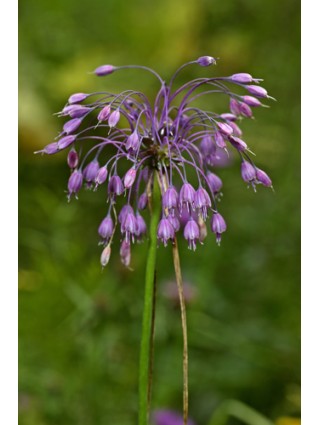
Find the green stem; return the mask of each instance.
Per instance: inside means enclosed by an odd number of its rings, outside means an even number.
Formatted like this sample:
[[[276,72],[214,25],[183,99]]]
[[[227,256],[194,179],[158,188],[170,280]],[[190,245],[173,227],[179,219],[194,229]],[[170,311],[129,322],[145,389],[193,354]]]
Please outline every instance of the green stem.
[[[154,310],[156,257],[157,247],[157,228],[161,209],[160,198],[160,193],[158,185],[154,178],[153,187],[149,187],[148,193],[150,212],[150,228],[148,253],[146,266],[145,283],[145,292],[141,339],[140,356],[139,381],[139,425],[149,425],[149,410],[151,386],[152,347],[153,337]]]

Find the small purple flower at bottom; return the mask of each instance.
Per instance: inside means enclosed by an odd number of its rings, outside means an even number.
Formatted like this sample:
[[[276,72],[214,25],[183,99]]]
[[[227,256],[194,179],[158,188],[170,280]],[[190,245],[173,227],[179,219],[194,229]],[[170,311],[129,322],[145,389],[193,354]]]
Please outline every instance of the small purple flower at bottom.
[[[179,413],[172,410],[160,410],[153,412],[152,417],[153,425],[183,425],[183,417]],[[194,421],[190,419],[189,419],[187,423],[189,425],[196,425]]]
[[[191,219],[187,222],[187,223],[184,229],[184,238],[188,241],[188,245],[189,249],[195,250],[196,248],[196,243],[199,239],[200,235],[200,232],[199,227],[195,220]]]
[[[226,231],[227,227],[226,223],[223,217],[218,213],[214,213],[211,220],[211,228],[212,232],[216,234],[216,240],[218,244],[219,245],[220,245],[221,239],[221,234]]]

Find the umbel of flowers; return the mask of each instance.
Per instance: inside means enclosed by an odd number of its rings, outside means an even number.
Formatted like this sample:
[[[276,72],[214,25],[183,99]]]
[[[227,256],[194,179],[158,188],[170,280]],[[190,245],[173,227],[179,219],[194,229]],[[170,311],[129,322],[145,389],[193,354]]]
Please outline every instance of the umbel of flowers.
[[[227,229],[225,218],[218,212],[217,201],[223,182],[212,170],[221,150],[235,149],[240,154],[242,179],[255,189],[257,184],[272,188],[272,182],[268,175],[254,164],[239,125],[243,118],[253,118],[253,108],[264,106],[260,99],[270,98],[266,90],[259,85],[261,79],[253,78],[249,73],[239,73],[224,77],[212,76],[194,79],[174,88],[174,81],[178,73],[187,66],[193,64],[205,67],[217,64],[214,57],[204,56],[180,66],[167,84],[153,69],[134,65],[122,66],[102,65],[93,71],[100,78],[128,68],[137,68],[152,73],[159,81],[160,87],[153,101],[141,92],[129,89],[117,94],[107,92],[77,93],[70,96],[66,105],[58,115],[67,119],[58,138],[38,152],[51,155],[68,149],[67,162],[71,172],[68,184],[68,198],[77,197],[83,187],[94,190],[99,186],[105,186],[107,210],[97,230],[104,246],[101,256],[101,263],[104,267],[108,263],[111,253],[111,244],[118,228],[121,235],[120,257],[124,265],[130,266],[131,244],[142,239],[147,232],[147,226],[140,212],[146,209],[156,174],[161,193],[162,209],[157,232],[158,240],[166,246],[174,239],[176,233],[181,232],[186,240],[190,249],[195,250],[198,242],[202,244],[207,234],[207,221],[219,245],[221,236]],[[229,111],[221,114],[197,108],[195,101],[201,97],[211,95],[225,95],[229,102]],[[122,176],[118,171],[121,161],[128,170]],[[243,89],[244,93],[238,94],[232,91],[234,86]],[[190,183],[190,174],[196,175],[196,185]],[[119,197],[124,197],[124,205],[118,206]]]

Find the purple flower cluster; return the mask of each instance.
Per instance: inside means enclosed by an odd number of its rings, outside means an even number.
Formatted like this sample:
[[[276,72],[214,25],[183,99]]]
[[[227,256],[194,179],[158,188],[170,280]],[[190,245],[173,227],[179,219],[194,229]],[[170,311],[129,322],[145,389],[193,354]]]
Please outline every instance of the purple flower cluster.
[[[94,190],[105,184],[108,204],[107,212],[98,229],[104,247],[101,257],[103,267],[108,263],[111,253],[111,245],[117,226],[120,230],[122,240],[120,254],[123,263],[129,267],[131,254],[131,243],[142,240],[148,229],[141,213],[147,206],[152,193],[155,174],[160,186],[162,202],[162,211],[158,227],[158,238],[166,247],[180,229],[190,248],[195,250],[198,242],[202,243],[207,234],[206,222],[209,218],[211,231],[215,234],[218,244],[227,228],[225,220],[216,208],[223,181],[212,171],[221,152],[233,149],[241,156],[241,175],[243,180],[254,187],[258,184],[272,188],[272,182],[266,173],[255,166],[250,156],[251,152],[243,138],[239,124],[243,118],[251,118],[255,107],[264,106],[259,99],[270,98],[266,90],[259,85],[261,81],[244,72],[226,77],[197,78],[173,89],[173,83],[178,73],[189,64],[197,64],[204,67],[217,63],[213,57],[204,56],[181,66],[167,84],[153,69],[138,65],[120,66],[102,65],[93,72],[98,76],[105,76],[123,69],[138,68],[152,73],[160,82],[160,88],[153,103],[141,92],[130,89],[117,94],[106,92],[72,94],[59,116],[68,118],[57,140],[38,151],[45,154],[54,154],[69,148],[67,160],[71,173],[68,183],[68,198],[76,197],[83,186]],[[229,112],[219,114],[198,108],[195,101],[203,95],[224,94],[229,98]],[[230,90],[233,84],[243,89],[249,94],[240,95]],[[125,175],[119,175],[120,163],[126,167]],[[190,172],[196,178],[196,185],[190,183]],[[123,198],[125,203],[119,208],[119,198]]]

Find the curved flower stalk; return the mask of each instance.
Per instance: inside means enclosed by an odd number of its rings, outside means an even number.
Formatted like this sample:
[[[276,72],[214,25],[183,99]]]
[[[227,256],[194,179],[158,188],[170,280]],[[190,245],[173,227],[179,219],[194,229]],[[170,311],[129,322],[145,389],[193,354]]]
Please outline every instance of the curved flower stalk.
[[[219,245],[227,226],[224,217],[218,212],[217,201],[223,182],[213,171],[213,164],[220,151],[232,149],[239,153],[241,161],[241,175],[243,180],[255,189],[257,184],[272,188],[272,182],[268,175],[254,164],[250,150],[243,138],[239,124],[243,118],[252,118],[254,108],[264,106],[260,100],[270,98],[266,90],[259,85],[261,81],[244,72],[225,77],[197,78],[174,89],[175,79],[182,69],[193,64],[204,67],[217,64],[214,57],[204,56],[181,66],[167,84],[153,69],[142,66],[120,66],[102,65],[93,72],[99,77],[130,68],[136,68],[152,73],[159,81],[159,90],[153,102],[137,90],[126,90],[117,95],[107,92],[77,93],[70,96],[66,105],[57,115],[68,118],[57,140],[38,151],[44,154],[55,154],[68,149],[67,163],[72,171],[68,182],[68,199],[75,198],[84,186],[93,190],[102,185],[106,186],[108,207],[98,229],[104,248],[100,259],[104,267],[110,259],[112,242],[118,226],[122,240],[120,254],[123,264],[129,267],[131,255],[131,244],[142,240],[147,231],[147,226],[140,212],[148,205],[147,189],[156,171],[161,185],[162,214],[159,218],[157,233],[158,240],[166,246],[175,239],[176,233],[181,232],[186,240],[190,249],[195,250],[198,243],[203,243],[207,233],[206,222],[210,221],[210,227]],[[213,95],[225,95],[229,102],[229,110],[222,114],[197,108],[196,101],[199,97]],[[123,175],[119,175],[119,163],[125,163],[128,171]],[[242,88],[245,93],[240,95],[233,91],[233,85]],[[124,198],[126,204],[119,209],[118,198]],[[196,185],[190,183],[190,174],[196,175]]]

